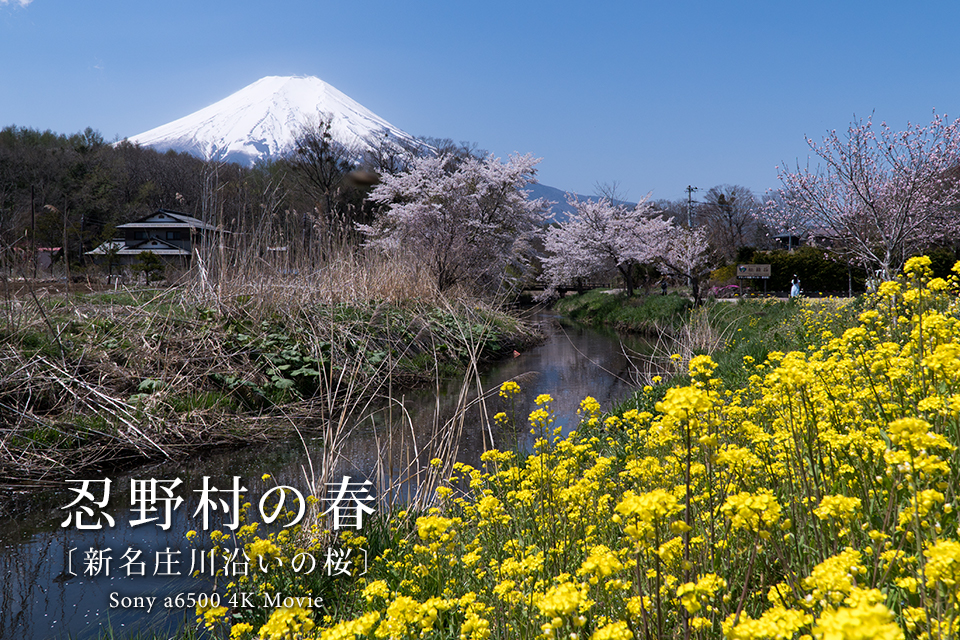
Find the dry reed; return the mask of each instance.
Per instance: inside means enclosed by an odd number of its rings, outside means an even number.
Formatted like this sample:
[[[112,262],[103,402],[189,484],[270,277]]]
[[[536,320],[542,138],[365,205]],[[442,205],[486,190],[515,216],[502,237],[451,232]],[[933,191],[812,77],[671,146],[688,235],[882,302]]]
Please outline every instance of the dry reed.
[[[191,270],[173,287],[153,291],[126,288],[107,296],[5,297],[0,355],[0,486],[50,486],[65,477],[158,457],[178,457],[201,446],[229,446],[289,437],[308,431],[322,434],[323,456],[303,471],[315,491],[326,485],[344,462],[339,456],[344,444],[375,409],[404,415],[402,389],[426,374],[440,387],[440,345],[458,344],[467,364],[453,417],[436,417],[426,433],[406,419],[401,427],[374,434],[382,450],[377,472],[381,495],[399,498],[401,486],[408,488],[404,501],[428,503],[438,482],[449,474],[466,424],[466,409],[481,403],[488,393],[480,383],[479,368],[493,313],[487,305],[459,291],[441,297],[429,277],[401,255],[370,254],[346,237],[321,242],[317,234],[295,246],[281,242],[293,232],[289,225],[263,230],[255,242],[239,233],[198,248]],[[255,343],[245,346],[223,331],[226,325],[261,334],[284,327],[301,354],[332,363],[318,369],[319,381],[314,391],[254,410],[196,401],[208,394],[230,395],[225,389],[211,389],[211,380],[229,374],[245,383],[235,391],[268,385],[270,373]],[[432,360],[420,375],[402,372],[397,365],[413,356]],[[439,309],[453,324],[441,327],[428,316]],[[488,426],[483,443],[491,447],[493,435]],[[441,467],[428,464],[434,457],[446,461]],[[361,307],[364,313],[336,312]]]
[[[635,373],[637,386],[653,384],[653,377],[672,377],[686,374],[691,359],[697,354],[713,354],[724,348],[735,330],[737,324],[726,310],[730,307],[722,307],[718,313],[715,309],[712,319],[709,310],[705,307],[700,307],[691,311],[689,318],[679,328],[656,326],[656,341],[651,343],[652,347],[650,354],[641,354],[623,347],[624,356],[631,362],[631,368]]]

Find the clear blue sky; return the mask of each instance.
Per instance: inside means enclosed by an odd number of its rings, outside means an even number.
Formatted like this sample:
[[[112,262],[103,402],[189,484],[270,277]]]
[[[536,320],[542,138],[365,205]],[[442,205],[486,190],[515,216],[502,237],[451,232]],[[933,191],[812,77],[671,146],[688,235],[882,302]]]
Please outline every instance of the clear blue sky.
[[[742,184],[759,194],[777,185],[776,164],[807,162],[805,135],[821,138],[828,129],[845,129],[854,116],[870,116],[896,127],[930,120],[932,110],[960,117],[960,2],[847,1],[664,1],[524,2],[520,0],[369,0],[365,2],[314,0],[169,0],[163,3],[122,0],[0,0],[0,126],[14,125],[72,133],[91,126],[109,139],[133,135],[193,112],[267,75],[316,75],[408,133],[474,142],[502,157],[517,151],[541,157],[539,180],[554,187],[590,194],[595,184],[617,182],[628,197],[682,198],[689,183],[704,191],[717,184]]]

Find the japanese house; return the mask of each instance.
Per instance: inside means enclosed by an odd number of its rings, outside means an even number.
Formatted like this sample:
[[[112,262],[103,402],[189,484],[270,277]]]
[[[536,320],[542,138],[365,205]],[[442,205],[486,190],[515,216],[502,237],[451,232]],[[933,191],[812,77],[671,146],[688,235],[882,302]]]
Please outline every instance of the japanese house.
[[[137,220],[117,227],[118,236],[86,254],[93,256],[115,256],[112,263],[122,265],[129,265],[136,262],[140,253],[150,251],[166,262],[183,267],[189,266],[194,248],[198,246],[205,234],[217,232],[215,227],[186,214],[161,208],[154,213]]]

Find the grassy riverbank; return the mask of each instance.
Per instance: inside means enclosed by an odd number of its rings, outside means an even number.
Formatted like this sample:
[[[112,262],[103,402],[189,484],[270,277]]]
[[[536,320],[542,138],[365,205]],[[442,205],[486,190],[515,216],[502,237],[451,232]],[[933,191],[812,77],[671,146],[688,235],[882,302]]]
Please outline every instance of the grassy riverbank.
[[[210,296],[188,287],[71,293],[45,291],[42,286],[26,287],[4,301],[0,329],[0,442],[0,484],[22,487],[48,485],[62,478],[156,458],[181,456],[198,447],[258,442],[324,426],[330,418],[358,410],[390,391],[402,390],[462,372],[468,366],[505,355],[537,339],[520,321],[476,300],[430,299],[336,301],[315,299],[315,290],[288,282],[281,297],[269,289]]]
[[[676,294],[627,297],[621,294],[591,291],[580,295],[569,296],[558,301],[554,309],[581,323],[594,326],[606,326],[643,335],[654,341],[655,349],[652,359],[656,369],[667,372],[661,378],[681,377],[674,384],[684,381],[690,360],[696,355],[710,355],[718,365],[717,375],[732,384],[744,384],[750,370],[743,362],[763,362],[770,352],[804,350],[819,341],[819,336],[813,334],[805,321],[812,312],[828,318],[835,329],[852,321],[862,304],[856,299],[819,299],[815,301],[770,299],[710,300],[695,308],[688,298]]]
[[[796,317],[806,345],[802,351],[768,351],[766,360],[742,363],[749,374],[743,383],[728,381],[710,356],[694,356],[688,365],[689,383],[671,388],[653,410],[607,414],[590,398],[583,400],[579,430],[564,439],[554,432],[550,396],[542,395],[528,423],[541,437],[536,454],[523,458],[511,453],[488,452],[483,470],[460,466],[448,484],[437,488],[435,501],[394,515],[387,529],[371,529],[388,547],[374,560],[367,575],[348,584],[353,593],[318,611],[296,606],[262,613],[262,627],[230,617],[231,609],[204,612],[207,623],[239,638],[297,633],[324,638],[578,638],[603,639],[662,638],[940,638],[960,638],[960,521],[955,507],[960,480],[960,313],[955,294],[958,284],[930,277],[922,260],[910,260],[901,283],[885,283],[856,317],[832,304],[799,303]],[[300,545],[295,535],[245,541],[250,553],[286,558]],[[242,589],[267,589],[265,576],[251,576]],[[343,543],[362,547],[374,541],[350,537]],[[506,407],[514,390],[508,383],[501,389]],[[303,528],[300,541],[316,535]]]
[[[621,331],[657,336],[663,333],[670,334],[680,328],[693,305],[689,299],[676,293],[665,296],[655,295],[627,297],[623,294],[601,290],[592,290],[582,294],[566,296],[557,301],[554,305],[555,310],[580,323],[593,326],[606,326]]]

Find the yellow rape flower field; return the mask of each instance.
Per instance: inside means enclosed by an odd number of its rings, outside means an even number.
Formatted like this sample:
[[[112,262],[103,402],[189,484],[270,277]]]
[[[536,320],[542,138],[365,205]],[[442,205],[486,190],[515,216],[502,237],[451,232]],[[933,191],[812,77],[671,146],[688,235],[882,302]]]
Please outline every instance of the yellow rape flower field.
[[[956,506],[960,478],[960,307],[957,282],[931,278],[927,258],[910,259],[900,281],[884,283],[853,325],[836,336],[830,308],[809,303],[804,324],[820,341],[805,352],[771,353],[765,362],[745,362],[749,380],[740,388],[727,388],[708,355],[691,358],[688,385],[671,387],[653,411],[605,415],[592,397],[582,401],[579,429],[563,437],[552,427],[551,398],[542,395],[528,425],[541,436],[532,455],[487,451],[482,469],[460,465],[429,510],[392,516],[388,549],[372,561],[366,577],[340,583],[355,590],[349,605],[329,610],[274,612],[262,627],[234,626],[234,637],[507,639],[731,638],[736,640],[787,639],[914,638],[936,640],[960,637],[960,526]],[[291,540],[260,541],[252,531],[249,540],[259,554],[292,554]],[[510,382],[500,394],[509,400],[518,390]]]

